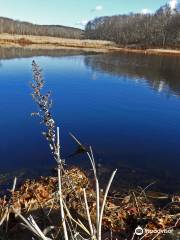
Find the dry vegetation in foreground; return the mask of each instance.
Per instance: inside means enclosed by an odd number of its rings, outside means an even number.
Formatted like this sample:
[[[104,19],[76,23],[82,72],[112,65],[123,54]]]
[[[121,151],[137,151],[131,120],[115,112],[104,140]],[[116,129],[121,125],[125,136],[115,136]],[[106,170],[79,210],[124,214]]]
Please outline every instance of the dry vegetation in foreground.
[[[0,46],[17,47],[24,47],[34,49],[60,49],[64,48],[75,49],[81,49],[85,51],[106,52],[112,51],[117,52],[130,52],[147,54],[160,55],[173,55],[180,56],[180,50],[166,49],[138,49],[134,48],[122,47],[119,46],[113,42],[109,41],[97,40],[81,39],[70,39],[54,37],[43,36],[23,35],[18,35],[14,34],[14,35],[3,33],[4,34],[0,34]]]
[[[160,209],[156,207],[149,199],[146,191],[151,185],[151,184],[145,188],[133,191],[128,191],[127,195],[109,194],[110,188],[116,173],[116,169],[112,174],[106,187],[102,190],[100,187],[95,161],[91,146],[87,150],[72,133],[70,135],[77,144],[80,151],[86,155],[91,163],[93,175],[93,179],[91,181],[84,172],[76,167],[69,169],[65,168],[65,161],[61,156],[61,148],[59,136],[59,128],[57,127],[50,111],[52,101],[50,98],[50,92],[43,94],[42,89],[44,85],[44,81],[39,67],[33,60],[33,69],[34,81],[32,84],[33,91],[32,95],[40,110],[32,115],[39,116],[42,122],[45,126],[44,136],[48,142],[53,156],[57,164],[57,177],[42,177],[36,180],[26,180],[20,187],[16,189],[16,177],[9,196],[5,196],[0,199],[0,239],[36,239],[50,240],[53,239],[78,240],[104,240],[106,239],[117,240],[168,239],[177,239],[180,220],[179,206],[180,202],[180,196],[173,196],[167,205]],[[152,233],[145,233],[139,237],[135,235],[135,229],[138,225],[149,230],[156,230],[156,232]],[[167,234],[160,234],[157,230],[174,230],[167,238]]]
[[[3,224],[1,228],[1,235],[10,239],[31,239],[31,234],[32,230],[20,223],[28,224],[24,220],[32,216],[46,237],[53,239],[63,239],[63,230],[60,220],[61,218],[58,191],[58,177],[42,177],[36,180],[28,180],[16,190],[11,192],[12,194],[10,198],[5,197],[0,200],[1,204],[0,210],[1,224]],[[153,230],[174,229],[174,234],[180,226],[178,222],[179,214],[178,216],[180,197],[175,196],[170,200],[168,205],[163,209],[159,209],[151,202],[146,194],[146,189],[131,191],[125,195],[111,194],[107,199],[104,212],[102,226],[102,234],[101,239],[116,239],[120,240],[129,239],[137,239],[134,235],[134,229],[139,225],[147,229]],[[96,193],[92,183],[81,169],[75,167],[70,169],[63,169],[62,180],[62,192],[64,204],[65,216],[65,220],[67,224],[69,234],[78,236],[70,239],[99,239],[91,236],[91,230],[88,221],[90,220],[93,227],[92,232],[96,223]],[[158,235],[157,233],[144,235],[142,239],[166,239],[167,235]],[[100,192],[100,203],[103,203],[104,192]],[[169,234],[169,239],[176,239],[173,234]],[[87,214],[87,205],[90,212]],[[38,235],[34,232],[35,236]],[[90,219],[88,219],[89,213]]]

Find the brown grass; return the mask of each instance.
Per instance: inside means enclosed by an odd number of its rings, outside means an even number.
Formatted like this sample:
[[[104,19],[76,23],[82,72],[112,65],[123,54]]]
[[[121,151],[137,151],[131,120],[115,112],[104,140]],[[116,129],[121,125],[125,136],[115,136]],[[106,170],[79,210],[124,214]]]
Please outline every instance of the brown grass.
[[[84,51],[107,52],[129,52],[145,54],[162,55],[171,55],[180,56],[180,50],[164,49],[144,49],[146,50],[119,47],[118,45],[110,41],[96,40],[82,39],[84,40],[76,39],[70,39],[54,37],[43,36],[21,35],[15,35],[7,34],[3,33],[5,34],[0,34],[0,46],[13,47],[11,46],[18,47],[24,47],[34,49],[60,49],[64,48],[75,49],[81,49]]]
[[[171,228],[173,226],[177,223],[175,229],[179,227],[177,220],[179,215],[178,206],[180,199],[178,195],[168,201],[169,202],[164,209],[157,208],[150,199],[148,193],[143,190],[131,190],[127,195],[117,194],[117,192],[108,197],[105,208],[105,213],[103,217],[103,234],[102,239],[106,239],[108,233],[112,231],[114,237],[118,237],[119,240],[123,240],[125,236],[131,238],[134,232],[134,228],[138,223],[138,219],[146,219],[140,223],[145,228],[155,230],[159,230]],[[6,219],[9,224],[7,234],[10,239],[17,239],[13,237],[14,232],[19,232],[18,239],[25,239],[27,232],[19,225],[20,219],[16,217],[16,213],[19,213],[26,217],[32,214],[38,221],[39,225],[42,229],[50,224],[54,226],[57,232],[62,229],[59,223],[60,216],[59,211],[60,208],[58,195],[56,194],[58,181],[57,177],[42,177],[35,180],[27,180],[16,190],[12,192],[12,197],[8,199],[8,197],[0,198],[0,221],[6,215],[4,219],[4,223],[1,227],[2,229],[6,226]],[[93,183],[81,169],[74,167],[65,171],[62,178],[63,194],[65,200],[68,208],[73,216],[78,218],[85,224],[87,224],[87,216],[85,210],[85,206],[83,200],[83,189],[86,189],[86,191],[91,218],[94,225],[96,221],[96,193],[93,187]],[[148,234],[145,239],[151,240],[155,235]],[[100,199],[102,202],[104,193],[100,193]],[[161,235],[158,239],[163,239]],[[79,229],[83,234],[87,235]]]
[[[52,45],[56,47],[62,46],[65,47],[70,47],[89,48],[101,48],[116,49],[117,47],[115,44],[115,43],[109,41],[93,40],[83,39],[85,40],[73,39],[59,38],[55,37],[41,36],[20,35],[0,34],[0,44],[12,43],[19,44],[23,43],[23,45],[41,44],[44,45]]]

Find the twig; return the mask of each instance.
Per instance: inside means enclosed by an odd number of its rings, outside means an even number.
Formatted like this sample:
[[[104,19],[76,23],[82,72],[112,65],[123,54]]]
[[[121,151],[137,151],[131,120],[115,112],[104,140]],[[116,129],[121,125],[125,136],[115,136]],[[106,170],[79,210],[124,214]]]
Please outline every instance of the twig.
[[[95,239],[94,234],[92,223],[90,215],[89,208],[87,200],[87,197],[85,189],[83,189],[85,203],[86,211],[89,225],[91,234],[91,238],[92,240]]]
[[[59,127],[57,127],[57,154],[58,170],[58,179],[59,195],[60,204],[61,214],[62,222],[64,233],[65,240],[68,240],[67,228],[66,226],[65,217],[63,204],[62,189],[61,172],[61,164],[60,151],[59,134]]]
[[[132,192],[134,197],[135,202],[138,212],[139,216],[140,214],[140,212],[138,202],[136,196],[134,192]]]
[[[73,218],[66,205],[64,201],[63,200],[64,207],[67,213],[68,217],[82,229],[90,236],[91,235],[89,231],[84,225],[85,224],[80,223]]]
[[[108,193],[113,180],[115,175],[117,171],[117,168],[112,174],[107,186],[106,189],[102,205],[100,214],[99,223],[98,236],[98,240],[101,240],[101,234],[102,228],[101,230],[102,226],[102,221],[104,210],[105,205]]]
[[[96,228],[97,234],[98,234],[99,230],[100,214],[100,198],[99,183],[98,179],[97,174],[95,163],[94,157],[93,154],[92,148],[90,145],[90,155],[88,151],[87,154],[90,160],[93,170],[95,180],[96,188]],[[97,239],[98,239],[98,237],[97,235]]]
[[[142,190],[140,194],[138,195],[141,196],[143,192],[144,194],[145,192],[148,188],[156,183],[156,181],[153,182],[148,185],[143,189]]]
[[[15,177],[13,182],[13,186],[11,190],[12,193],[14,193],[17,182],[17,177]]]

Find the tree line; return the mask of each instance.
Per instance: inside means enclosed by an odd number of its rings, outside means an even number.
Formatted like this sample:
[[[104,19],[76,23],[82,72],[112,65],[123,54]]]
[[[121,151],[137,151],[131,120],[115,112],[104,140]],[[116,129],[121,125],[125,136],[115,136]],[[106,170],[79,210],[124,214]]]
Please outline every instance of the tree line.
[[[120,45],[130,47],[142,48],[153,47],[162,47],[164,48],[169,47],[176,48],[180,48],[180,12],[176,11],[172,13],[171,9],[166,6],[166,9],[160,9],[154,14],[134,14],[132,13],[128,15],[119,15],[108,17],[100,17],[88,22],[85,28],[85,38],[95,39],[108,40],[113,41]]]
[[[27,22],[23,22],[18,20],[14,20],[9,18],[0,17],[0,33],[18,34],[23,35],[30,35],[49,36],[67,38],[73,38],[78,39],[82,38],[83,31],[80,29],[71,27],[67,27],[59,25],[40,25],[34,24]]]

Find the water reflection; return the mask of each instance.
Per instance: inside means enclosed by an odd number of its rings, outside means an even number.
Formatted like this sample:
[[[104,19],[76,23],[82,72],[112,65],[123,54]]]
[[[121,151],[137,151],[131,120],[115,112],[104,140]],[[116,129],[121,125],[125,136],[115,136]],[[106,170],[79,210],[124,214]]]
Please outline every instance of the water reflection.
[[[118,75],[132,78],[137,79],[143,79],[147,80],[150,85],[154,88],[160,92],[163,90],[170,91],[174,91],[172,92],[180,96],[180,57],[162,56],[158,56],[139,54],[133,54],[125,53],[117,54],[111,54],[106,55],[102,54],[99,54],[95,56],[90,55],[85,57],[85,61],[86,65],[92,68],[93,70],[98,71],[110,73],[114,75]]]
[[[68,56],[79,55],[84,54],[84,51],[75,49],[75,50],[64,48],[66,49],[37,49],[18,47],[1,47],[0,45],[0,59],[7,59],[20,58],[24,58],[38,56],[48,56],[55,57],[64,56]]]
[[[133,78],[137,81],[140,79],[147,80],[150,85],[155,89],[160,92],[164,90],[171,95],[171,90],[175,95],[180,95],[180,57],[176,56],[162,56],[148,55],[132,53],[108,53],[102,54],[92,53],[90,54],[82,50],[72,49],[37,49],[13,47],[0,47],[0,59],[24,58],[38,56],[45,56],[58,57],[80,55],[85,55],[84,61],[86,65],[96,71],[106,72],[114,75]],[[92,80],[98,79],[95,71],[92,76]],[[2,63],[0,61],[0,67],[2,67]]]

